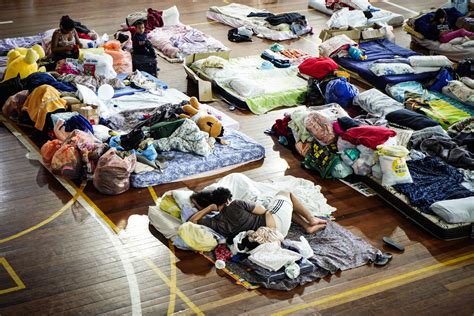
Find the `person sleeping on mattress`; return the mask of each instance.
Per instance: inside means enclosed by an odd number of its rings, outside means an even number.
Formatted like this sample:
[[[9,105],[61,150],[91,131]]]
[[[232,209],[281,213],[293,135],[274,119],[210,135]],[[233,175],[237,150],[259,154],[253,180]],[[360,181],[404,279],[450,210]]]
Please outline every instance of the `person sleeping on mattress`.
[[[232,238],[240,232],[251,230],[256,230],[260,227],[264,226],[278,230],[285,238],[288,233],[292,221],[303,227],[308,234],[311,234],[326,227],[326,221],[313,216],[291,192],[278,192],[274,199],[266,210],[262,205],[251,202],[240,200],[232,200],[232,194],[227,188],[219,187],[212,191],[204,191],[195,193],[191,196],[191,200],[200,211],[194,214],[189,220],[194,223],[206,226],[212,229],[227,238]],[[204,217],[214,211],[219,213],[213,217]]]
[[[434,26],[434,31],[437,32],[440,43],[447,43],[455,38],[462,37],[467,37],[472,40],[474,37],[474,32],[470,32],[463,28],[454,31],[450,27],[447,21],[447,14],[445,10],[440,7],[435,13],[430,23]]]

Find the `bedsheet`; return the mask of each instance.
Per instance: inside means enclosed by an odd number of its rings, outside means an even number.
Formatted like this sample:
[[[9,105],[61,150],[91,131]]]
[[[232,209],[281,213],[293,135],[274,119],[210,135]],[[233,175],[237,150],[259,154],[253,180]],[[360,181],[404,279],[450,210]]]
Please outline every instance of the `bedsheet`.
[[[177,59],[182,61],[185,56],[197,53],[212,52],[228,50],[226,46],[216,39],[196,29],[186,25],[181,24],[179,25],[165,26],[157,28],[148,33],[148,38],[155,48],[156,47],[162,54],[171,59]]]
[[[399,46],[385,39],[383,40],[378,40],[361,43],[360,48],[364,51],[367,56],[367,59],[363,61],[357,61],[347,57],[335,57],[334,60],[341,66],[360,75],[365,80],[380,90],[384,90],[387,84],[393,85],[401,82],[410,81],[422,81],[435,76],[437,72],[429,72],[416,74],[377,76],[369,70],[370,65],[375,61],[381,59],[391,59],[399,57],[410,57],[408,56],[418,55],[416,52]]]
[[[116,98],[127,95],[131,95],[138,92],[142,92],[146,90],[142,88],[135,88],[131,86],[126,86],[125,88],[119,89],[115,89],[113,98]],[[155,77],[147,72],[141,71],[142,74],[149,79],[154,81],[160,88],[164,89],[168,89],[168,85],[164,82]],[[129,75],[125,73],[121,73],[123,74],[117,74],[117,78],[121,80],[122,81]]]
[[[173,151],[160,153],[164,156],[173,158],[167,162],[167,166],[162,172],[154,171],[131,175],[131,183],[132,187],[140,188],[150,186],[182,180],[188,177],[212,171],[218,172],[221,169],[234,166],[236,167],[246,163],[262,159],[265,155],[265,148],[243,133],[233,130],[226,130],[223,139],[227,140],[231,144],[227,145],[223,145],[216,143],[214,149],[209,155],[205,157],[183,152]]]
[[[430,51],[430,54],[435,55],[443,55],[454,61],[458,62],[464,59],[468,58],[472,58],[474,55],[474,46],[466,47],[462,45],[455,45],[448,43],[440,43],[439,41],[435,41],[427,39],[421,39],[415,36],[411,35],[412,42],[421,46]]]
[[[222,69],[212,68],[203,68],[201,60],[190,65],[193,70],[208,78],[224,89],[233,96],[245,102],[250,110],[256,114],[263,114],[275,108],[282,106],[294,106],[303,102],[306,94],[307,82],[298,76],[298,69],[294,66],[287,68],[257,69],[263,61],[259,56],[250,56],[246,57],[233,58],[228,61]]]
[[[10,38],[0,39],[0,56],[3,56],[7,54],[9,50],[13,49],[17,47],[29,48],[36,44],[41,44],[43,36],[43,34],[38,34],[38,35],[22,37]]]
[[[373,16],[372,18],[367,20],[367,25],[378,23],[381,24],[386,24],[394,26],[402,26],[404,19],[403,15],[395,13],[385,10],[380,10],[375,12],[372,12]],[[309,0],[308,6],[313,8],[316,10],[329,15],[331,15],[335,12],[325,6],[325,0]]]
[[[290,29],[288,24],[277,26],[279,27],[284,26],[284,28],[277,29],[276,27],[272,27],[268,22],[266,22],[264,17],[247,17],[251,12],[260,13],[270,13],[269,11],[255,8],[236,3],[232,3],[226,6],[211,6],[207,12],[207,18],[237,28],[243,26],[250,27],[257,36],[277,41],[299,38],[299,36],[293,33]],[[310,27],[305,28],[305,34],[310,33],[313,29]]]

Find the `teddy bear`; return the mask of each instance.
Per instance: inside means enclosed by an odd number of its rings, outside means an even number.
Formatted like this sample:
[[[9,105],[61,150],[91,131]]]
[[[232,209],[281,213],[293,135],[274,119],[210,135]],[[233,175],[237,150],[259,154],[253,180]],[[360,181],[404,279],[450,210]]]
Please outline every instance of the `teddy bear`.
[[[226,144],[228,143],[219,137],[222,137],[224,132],[224,128],[219,120],[214,116],[209,114],[205,111],[200,110],[200,104],[196,97],[191,97],[188,104],[183,105],[183,109],[186,114],[180,114],[179,117],[182,118],[189,118],[195,122],[201,131],[203,131],[209,134],[209,136],[214,138],[221,144]]]
[[[47,70],[43,67],[38,67],[37,60],[45,56],[43,48],[39,45],[35,45],[29,49],[21,48],[17,48],[10,50],[7,56],[8,58],[7,65],[5,73],[4,80],[7,80],[15,77],[19,74],[22,80],[31,74],[39,71],[44,72]]]

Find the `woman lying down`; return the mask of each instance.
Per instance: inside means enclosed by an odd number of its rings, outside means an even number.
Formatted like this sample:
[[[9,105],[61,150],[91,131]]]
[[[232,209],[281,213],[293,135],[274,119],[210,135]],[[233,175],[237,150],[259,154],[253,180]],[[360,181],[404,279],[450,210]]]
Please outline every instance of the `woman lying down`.
[[[232,237],[243,231],[256,230],[260,227],[265,226],[276,230],[286,237],[290,228],[292,221],[302,227],[308,234],[312,234],[326,227],[326,221],[315,217],[308,211],[293,193],[282,191],[278,192],[267,208],[257,203],[241,200],[232,200],[232,195],[229,189],[223,187],[219,187],[211,191],[204,191],[195,193],[191,196],[191,200],[199,211],[188,220],[194,223],[206,226],[227,238]],[[218,214],[212,217],[206,217],[209,213],[218,211]]]

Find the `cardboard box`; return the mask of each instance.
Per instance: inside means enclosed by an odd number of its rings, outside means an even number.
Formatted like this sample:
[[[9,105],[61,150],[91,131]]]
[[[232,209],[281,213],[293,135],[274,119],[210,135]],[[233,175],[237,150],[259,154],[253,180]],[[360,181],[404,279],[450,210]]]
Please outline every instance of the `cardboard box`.
[[[226,51],[203,53],[201,53],[190,55],[186,57],[183,65],[184,69],[187,74],[187,78],[194,81],[198,87],[198,97],[199,101],[203,102],[207,102],[214,101],[212,90],[212,81],[213,80],[202,74],[199,74],[195,72],[190,68],[191,64],[199,60],[204,59],[210,56],[218,56],[228,60],[230,56],[230,50]]]
[[[360,41],[369,41],[377,39],[381,39],[384,38],[385,34],[384,33],[381,29],[382,27],[378,25],[372,25],[374,26],[369,26],[364,28],[361,32],[361,36]]]
[[[71,112],[77,112],[87,119],[92,125],[100,124],[99,123],[99,109],[97,105],[85,104],[82,103],[78,104],[72,104],[71,107]]]
[[[335,36],[344,34],[354,41],[359,41],[361,35],[361,31],[357,29],[353,28],[350,28],[346,30],[334,29],[328,29],[322,30],[319,36],[319,37],[323,42]]]

